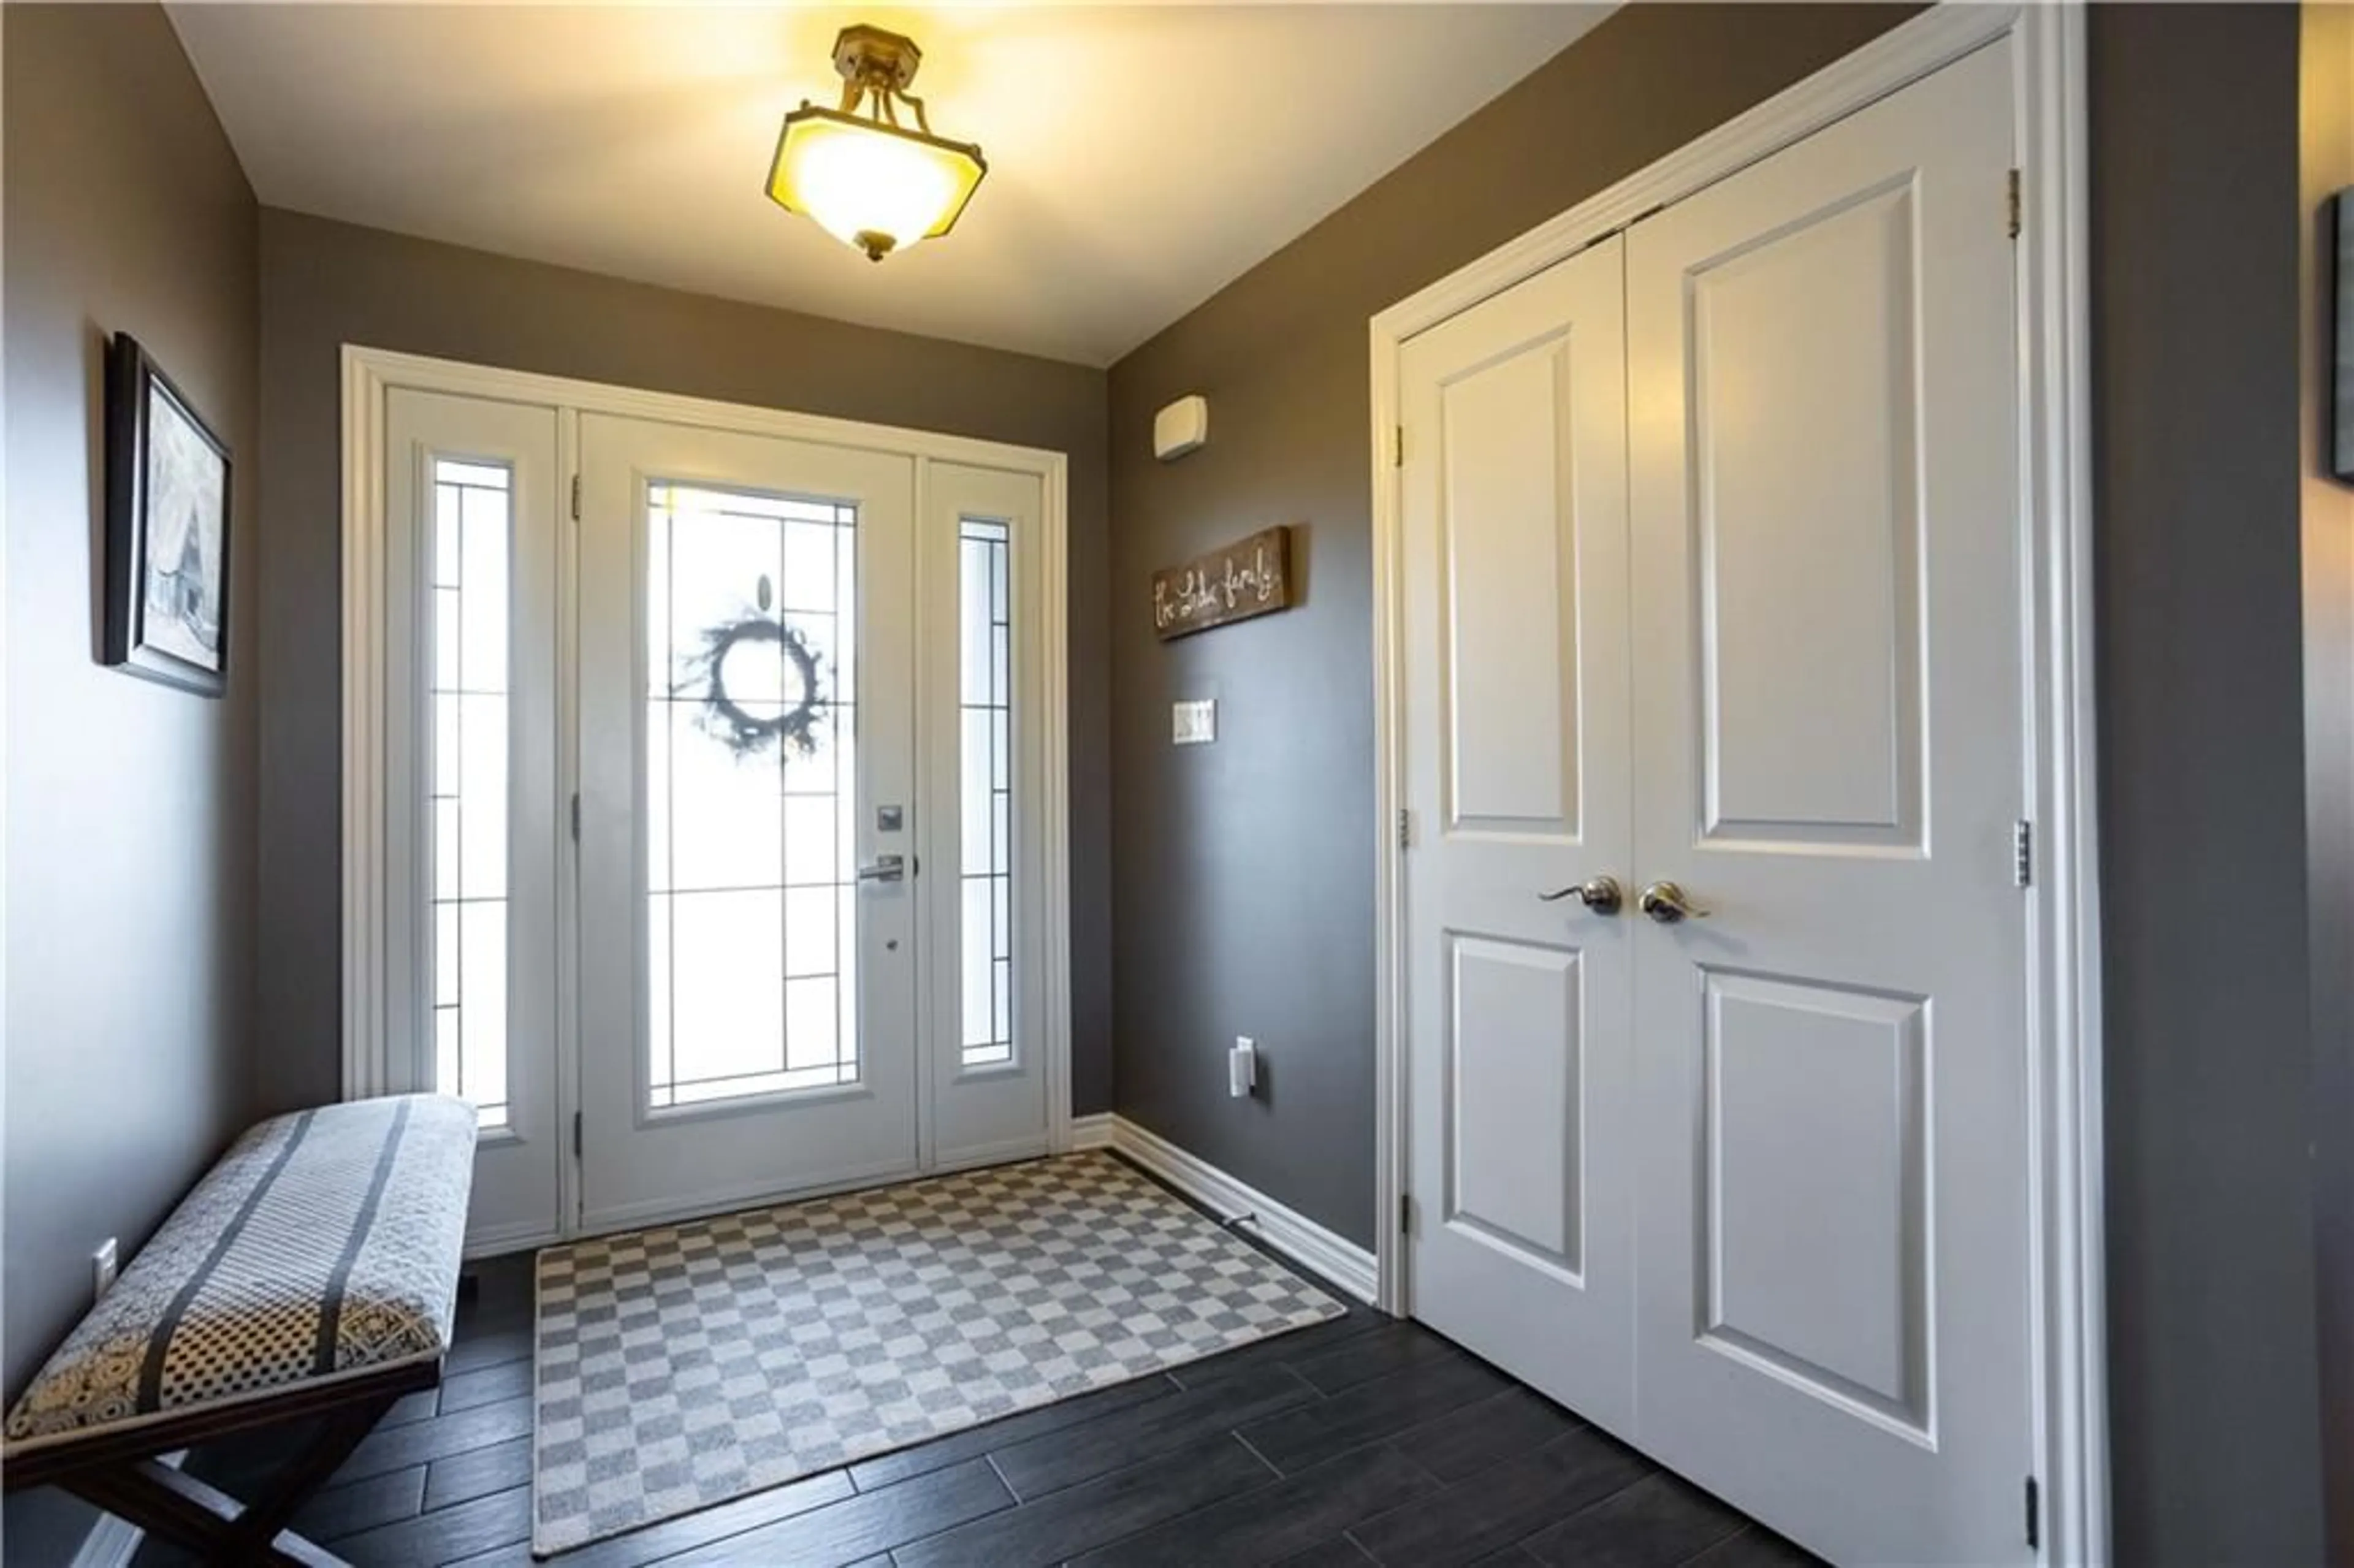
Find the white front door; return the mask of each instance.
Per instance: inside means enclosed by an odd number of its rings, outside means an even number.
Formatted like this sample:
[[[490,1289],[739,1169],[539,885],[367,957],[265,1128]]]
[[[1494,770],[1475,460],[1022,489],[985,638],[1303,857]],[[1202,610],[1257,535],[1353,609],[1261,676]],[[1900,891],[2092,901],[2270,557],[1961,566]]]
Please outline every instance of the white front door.
[[[1403,480],[1407,796],[1419,840],[1408,879],[1410,1185],[1421,1206],[1406,1251],[1415,1314],[1594,1420],[1626,1432],[1633,1416],[1631,911],[1615,906],[1601,879],[1626,879],[1632,863],[1628,682],[1627,527],[1621,244],[1612,238],[1412,341],[1400,374],[1409,444]]]
[[[1645,1448],[1817,1551],[1842,1563],[2016,1563],[2032,1560],[2021,1515],[2032,1450],[2026,895],[2013,885],[2012,830],[2027,809],[2014,260],[2003,210],[2012,145],[2009,46],[1994,45],[1638,224],[1628,235],[1637,878],[1675,884],[1707,917],[1641,926],[1636,988],[1639,1424]]]
[[[590,1229],[734,1204],[799,1189],[884,1181],[918,1169],[917,904],[912,826],[916,790],[915,462],[904,456],[591,413],[581,418],[578,622],[581,1224]]]

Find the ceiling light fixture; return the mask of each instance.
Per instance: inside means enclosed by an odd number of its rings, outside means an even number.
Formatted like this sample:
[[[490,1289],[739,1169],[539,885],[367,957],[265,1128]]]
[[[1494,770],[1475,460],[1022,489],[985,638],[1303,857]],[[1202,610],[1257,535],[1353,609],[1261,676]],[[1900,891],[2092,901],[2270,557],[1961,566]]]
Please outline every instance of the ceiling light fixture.
[[[875,261],[920,240],[949,232],[987,170],[979,146],[934,135],[922,101],[906,91],[922,58],[913,39],[868,25],[844,27],[834,43],[833,58],[845,84],[838,109],[820,108],[807,101],[786,116],[769,177],[768,195],[785,209],[808,216],[838,238],[865,252]],[[913,111],[915,129],[899,123],[902,105]]]

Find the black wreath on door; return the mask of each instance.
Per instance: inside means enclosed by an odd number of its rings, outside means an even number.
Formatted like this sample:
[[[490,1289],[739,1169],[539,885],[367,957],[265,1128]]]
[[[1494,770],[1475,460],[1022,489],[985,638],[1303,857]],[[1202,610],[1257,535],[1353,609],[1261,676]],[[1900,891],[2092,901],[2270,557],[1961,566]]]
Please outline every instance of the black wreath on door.
[[[704,690],[703,726],[739,758],[759,755],[774,743],[806,757],[816,751],[815,724],[826,703],[820,689],[817,660],[801,631],[756,611],[710,628],[704,632],[704,648],[693,663]],[[746,709],[727,692],[726,671],[729,656],[740,649],[754,649],[777,644],[788,672],[788,700],[773,716],[762,716]]]

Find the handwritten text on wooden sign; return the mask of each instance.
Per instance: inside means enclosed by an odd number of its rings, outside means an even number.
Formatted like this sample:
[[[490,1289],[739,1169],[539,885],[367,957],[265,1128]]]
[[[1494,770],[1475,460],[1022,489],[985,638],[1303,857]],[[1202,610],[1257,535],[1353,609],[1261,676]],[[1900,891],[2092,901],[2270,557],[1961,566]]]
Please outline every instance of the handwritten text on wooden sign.
[[[1155,630],[1164,641],[1234,621],[1288,608],[1293,601],[1288,558],[1288,527],[1275,526],[1183,565],[1156,572],[1152,582]]]

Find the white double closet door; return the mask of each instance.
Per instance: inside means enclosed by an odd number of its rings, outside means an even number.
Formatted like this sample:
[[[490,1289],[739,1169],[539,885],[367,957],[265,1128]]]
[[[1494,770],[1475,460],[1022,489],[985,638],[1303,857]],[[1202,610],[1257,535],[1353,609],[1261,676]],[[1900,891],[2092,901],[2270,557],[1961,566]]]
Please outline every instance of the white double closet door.
[[[1406,863],[1409,1289],[1413,1313],[1809,1547],[1842,1563],[2030,1562],[2021,1493],[2032,1462],[2026,896],[2014,885],[2013,824],[2027,813],[2014,269],[2002,198],[2012,157],[2009,52],[1990,46],[1409,341],[1401,365],[1407,800],[1417,830]]]

